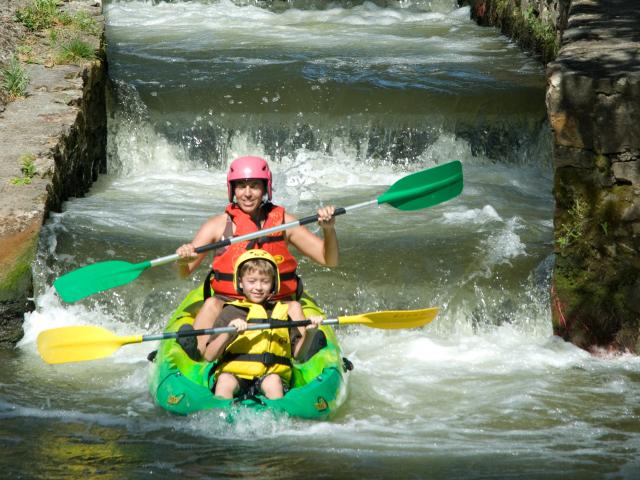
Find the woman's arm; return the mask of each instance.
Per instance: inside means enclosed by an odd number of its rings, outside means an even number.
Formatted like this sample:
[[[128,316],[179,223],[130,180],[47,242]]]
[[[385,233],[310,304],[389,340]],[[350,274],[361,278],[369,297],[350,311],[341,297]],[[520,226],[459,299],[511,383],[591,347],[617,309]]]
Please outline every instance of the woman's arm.
[[[339,247],[335,227],[335,218],[332,213],[336,210],[333,206],[328,206],[318,209],[318,223],[321,227],[323,231],[323,237],[321,238],[315,235],[303,226],[298,226],[291,229],[286,233],[287,240],[299,250],[303,254],[321,265],[332,267],[337,266],[339,261]],[[285,213],[285,223],[297,220],[291,215]]]
[[[178,261],[179,274],[181,278],[185,278],[191,275],[203,261],[208,252],[197,254],[194,248],[219,241],[222,237],[226,223],[227,214],[222,214],[211,218],[202,225],[191,242],[183,245],[178,248],[175,252],[181,257]]]

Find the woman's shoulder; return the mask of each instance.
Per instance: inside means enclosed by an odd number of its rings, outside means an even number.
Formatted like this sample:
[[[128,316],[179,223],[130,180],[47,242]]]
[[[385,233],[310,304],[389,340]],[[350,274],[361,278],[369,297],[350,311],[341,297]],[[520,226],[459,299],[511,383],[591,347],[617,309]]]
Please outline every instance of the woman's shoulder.
[[[221,214],[218,214],[211,217],[206,220],[201,226],[200,230],[205,230],[213,232],[222,232],[226,224],[228,216],[225,212]]]

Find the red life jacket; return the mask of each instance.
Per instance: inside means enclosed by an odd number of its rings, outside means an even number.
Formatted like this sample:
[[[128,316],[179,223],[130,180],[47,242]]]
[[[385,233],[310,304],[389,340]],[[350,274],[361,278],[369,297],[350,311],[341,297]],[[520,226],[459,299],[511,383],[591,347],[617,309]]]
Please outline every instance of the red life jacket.
[[[238,294],[233,281],[234,265],[239,256],[247,250],[254,248],[260,248],[270,253],[276,260],[280,277],[280,292],[273,297],[274,300],[297,296],[299,279],[296,273],[297,262],[294,256],[290,253],[285,239],[284,232],[276,232],[263,237],[230,245],[222,254],[214,257],[212,265],[211,286],[214,293],[242,300],[243,296]],[[283,224],[285,213],[285,208],[268,203],[262,207],[266,213],[266,218],[261,228],[251,217],[234,204],[228,205],[225,210],[232,220],[236,228],[234,235],[235,237]]]

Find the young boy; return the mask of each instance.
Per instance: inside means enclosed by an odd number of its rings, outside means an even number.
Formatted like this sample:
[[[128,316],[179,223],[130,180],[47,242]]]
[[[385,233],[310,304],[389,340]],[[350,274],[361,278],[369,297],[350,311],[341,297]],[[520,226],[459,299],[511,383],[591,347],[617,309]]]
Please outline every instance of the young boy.
[[[234,283],[238,293],[245,297],[241,300],[231,300],[226,302],[213,327],[234,326],[238,333],[213,335],[207,339],[202,357],[208,361],[219,360],[215,372],[216,380],[214,391],[215,396],[227,398],[253,391],[264,394],[269,399],[282,398],[291,379],[291,358],[298,356],[308,338],[307,329],[315,329],[321,322],[323,317],[312,317],[310,326],[245,331],[252,320],[263,323],[268,319],[281,320],[305,320],[300,303],[293,301],[271,303],[270,298],[279,292],[279,277],[276,261],[267,251],[255,249],[243,253],[236,262],[234,270]]]

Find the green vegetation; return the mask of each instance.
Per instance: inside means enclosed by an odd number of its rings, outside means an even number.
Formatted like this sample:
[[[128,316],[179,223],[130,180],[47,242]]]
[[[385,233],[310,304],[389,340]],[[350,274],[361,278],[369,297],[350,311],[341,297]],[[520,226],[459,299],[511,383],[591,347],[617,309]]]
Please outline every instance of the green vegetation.
[[[3,82],[3,87],[11,97],[16,98],[25,96],[29,82],[29,78],[26,72],[17,58],[13,55],[7,67],[2,70]]]
[[[31,184],[32,179],[36,173],[35,159],[36,159],[35,155],[31,154],[25,154],[20,158],[21,162],[21,167],[22,177],[16,177],[11,180],[11,183],[15,185],[26,185]]]
[[[96,21],[87,13],[81,10],[71,17],[71,21],[70,25],[79,30],[87,33],[93,35],[97,35],[99,31],[98,25]]]
[[[495,6],[496,12],[500,17],[504,17],[506,13],[510,10],[510,5],[509,0],[496,0],[495,2]]]
[[[528,9],[523,14],[523,18],[526,25],[532,34],[537,44],[554,57],[557,55],[559,48],[556,34],[554,26],[550,23],[541,19],[535,11],[532,5],[529,5]]]
[[[567,212],[569,217],[558,229],[556,241],[560,249],[562,250],[571,245],[576,241],[582,238],[587,224],[588,204],[582,197],[577,196],[571,209]]]
[[[540,53],[544,63],[556,57],[559,49],[559,45],[555,25],[550,21],[542,17],[536,10],[533,5],[529,5],[526,10],[523,10],[520,2],[515,0],[493,0],[489,3],[491,9],[489,14],[497,25],[501,27],[502,31],[512,36],[522,47],[534,50]]]
[[[22,62],[29,63],[36,63],[35,60],[33,47],[26,45],[22,45],[17,47],[15,52],[17,56]]]
[[[86,42],[78,38],[74,38],[69,41],[61,45],[59,54],[57,58],[59,63],[72,63],[84,59],[89,60],[95,58],[94,48]]]
[[[45,34],[44,38],[48,38],[48,46],[36,41],[31,43],[38,46],[38,51],[34,52],[33,48],[27,45],[23,45],[18,49],[29,49],[28,54],[18,53],[26,61],[52,66],[57,63],[72,63],[95,58],[95,47],[91,39],[99,33],[99,25],[90,14],[85,11],[69,13],[61,9],[62,2],[58,0],[33,0],[32,4],[16,12],[16,20],[20,22],[33,32],[39,32],[40,37]]]
[[[58,9],[58,0],[35,0],[32,4],[16,12],[16,19],[32,31],[38,31],[52,27],[56,23],[60,22],[60,13]]]
[[[33,32],[40,31],[52,28],[65,27],[96,35],[98,32],[98,26],[95,20],[87,13],[82,11],[72,14],[63,11],[59,9],[61,2],[58,0],[35,0],[32,4],[20,10],[16,14],[16,19]]]

